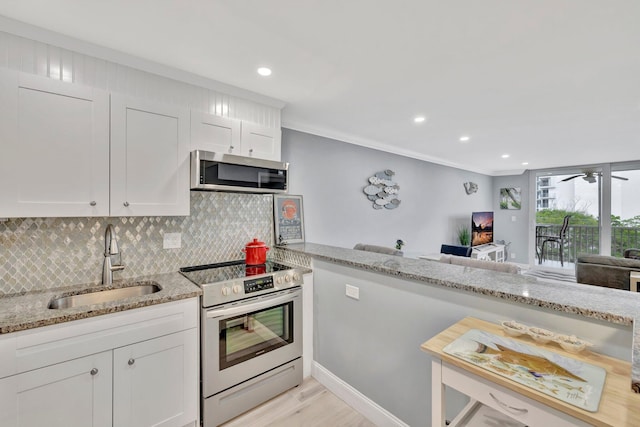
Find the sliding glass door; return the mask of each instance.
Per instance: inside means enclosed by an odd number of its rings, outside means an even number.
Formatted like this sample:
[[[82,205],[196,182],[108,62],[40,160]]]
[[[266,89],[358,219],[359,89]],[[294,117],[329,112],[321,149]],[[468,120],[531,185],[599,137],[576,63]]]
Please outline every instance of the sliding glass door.
[[[640,249],[640,165],[636,164],[620,164],[611,166],[611,255],[619,257],[622,257],[626,249]]]
[[[577,168],[567,168],[549,171],[536,171],[533,178],[535,183],[535,230],[532,234],[535,248],[533,260],[535,264],[544,268],[574,268],[578,254],[590,253],[622,257],[627,249],[640,248],[640,162],[608,164]],[[563,220],[568,216],[568,226],[563,230]]]
[[[594,168],[584,172],[580,170],[565,170],[554,172],[540,172],[536,174],[535,250],[535,261],[538,266],[559,268],[574,268],[577,253],[600,253],[601,209],[601,194],[602,170]]]

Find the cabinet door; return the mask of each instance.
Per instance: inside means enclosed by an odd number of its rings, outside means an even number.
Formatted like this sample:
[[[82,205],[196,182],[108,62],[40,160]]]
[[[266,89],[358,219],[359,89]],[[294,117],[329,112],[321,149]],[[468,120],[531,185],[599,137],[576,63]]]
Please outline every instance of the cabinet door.
[[[0,425],[4,427],[31,427],[54,426],[77,427],[112,427],[112,352],[108,351],[20,374],[0,380]]]
[[[241,137],[241,154],[246,156],[279,161],[281,157],[281,129],[269,128],[252,123],[242,122]]]
[[[33,217],[106,216],[109,212],[109,96],[106,91],[3,69],[0,73],[0,139],[3,149],[0,158],[0,217]]]
[[[188,110],[176,107],[153,103],[112,93],[111,102],[111,216],[152,216],[189,215],[189,115]]]
[[[240,121],[214,115],[192,111],[191,114],[191,150],[203,150],[212,152],[240,154],[240,132],[241,130]]]
[[[194,328],[114,350],[114,426],[123,427],[145,427],[149,426],[168,427],[180,427],[197,420],[199,394],[198,385],[198,344],[197,329]]]

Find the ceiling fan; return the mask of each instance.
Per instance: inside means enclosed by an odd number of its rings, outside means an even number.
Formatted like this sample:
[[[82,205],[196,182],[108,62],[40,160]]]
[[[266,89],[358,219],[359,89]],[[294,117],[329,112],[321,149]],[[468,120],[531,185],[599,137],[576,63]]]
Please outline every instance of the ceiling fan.
[[[582,179],[590,183],[596,183],[596,176],[602,176],[601,172],[587,170],[580,174],[569,177],[560,181],[564,182],[572,180],[578,177],[582,177]],[[628,178],[619,176],[611,175],[612,178],[618,179],[626,181],[628,180]]]

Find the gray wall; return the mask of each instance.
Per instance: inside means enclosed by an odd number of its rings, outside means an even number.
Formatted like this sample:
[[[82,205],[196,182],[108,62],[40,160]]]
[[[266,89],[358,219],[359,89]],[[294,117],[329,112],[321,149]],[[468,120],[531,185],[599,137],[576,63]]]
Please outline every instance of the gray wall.
[[[574,315],[440,286],[405,280],[326,262],[314,260],[314,360],[328,370],[410,426],[415,427],[430,425],[431,409],[431,357],[420,349],[421,344],[463,318],[469,316],[497,323],[503,320],[513,319],[560,333],[588,336],[601,353],[628,361],[632,344],[632,327],[620,325]],[[358,287],[360,299],[355,300],[345,296],[346,283]],[[447,412],[450,419],[455,411]],[[452,399],[455,403],[459,405],[459,399]]]
[[[528,264],[528,254],[530,249],[528,243],[528,229],[530,221],[529,173],[530,172],[526,172],[521,175],[505,176],[493,177],[493,196],[494,224],[495,232],[494,239],[503,240],[507,243],[511,242],[508,248],[508,261]],[[500,188],[517,187],[521,188],[521,195],[522,205],[520,210],[516,210],[500,209]],[[513,253],[516,257],[512,258]]]
[[[430,253],[438,253],[442,243],[457,243],[456,230],[460,224],[470,228],[471,211],[493,210],[493,192],[492,177],[426,162],[296,131],[283,129],[282,159],[290,163],[290,194],[303,194],[306,241],[350,248],[357,243],[367,243],[393,247],[397,239],[405,240],[406,245],[403,249],[407,256]],[[394,178],[400,187],[399,198],[402,204],[395,210],[375,210],[363,191],[371,175],[389,168],[396,173]],[[470,196],[466,194],[462,183],[472,181],[478,184],[479,190]]]

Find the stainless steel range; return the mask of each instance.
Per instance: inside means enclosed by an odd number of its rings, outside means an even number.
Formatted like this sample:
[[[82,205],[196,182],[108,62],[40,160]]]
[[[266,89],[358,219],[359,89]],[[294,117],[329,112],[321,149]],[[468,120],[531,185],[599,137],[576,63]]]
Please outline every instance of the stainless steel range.
[[[201,400],[202,422],[204,427],[214,427],[301,383],[302,379],[302,270],[271,262],[258,266],[246,266],[242,260],[224,263],[182,268],[181,273],[203,289],[201,319]]]

